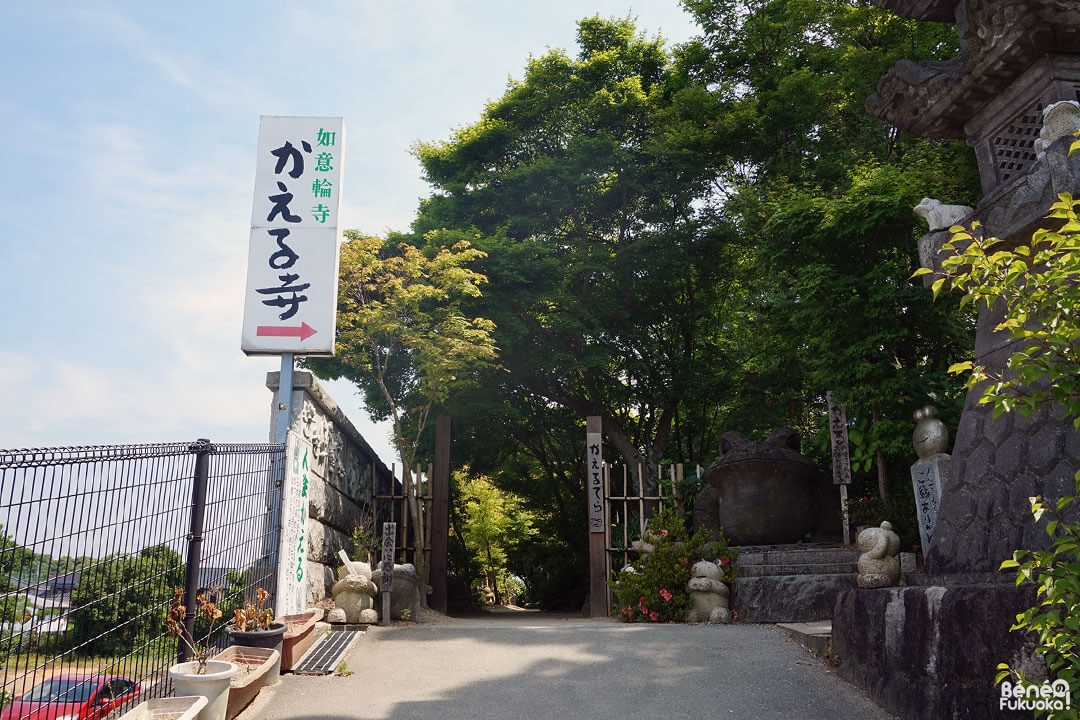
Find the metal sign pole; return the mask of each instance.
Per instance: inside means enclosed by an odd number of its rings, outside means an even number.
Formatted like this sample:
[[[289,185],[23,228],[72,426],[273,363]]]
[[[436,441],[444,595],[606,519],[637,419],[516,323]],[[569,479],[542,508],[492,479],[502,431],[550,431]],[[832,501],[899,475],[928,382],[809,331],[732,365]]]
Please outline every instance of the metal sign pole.
[[[281,361],[277,408],[278,412],[274,441],[278,443],[284,443],[291,420],[291,410],[292,400],[294,355],[290,353],[282,353]]]

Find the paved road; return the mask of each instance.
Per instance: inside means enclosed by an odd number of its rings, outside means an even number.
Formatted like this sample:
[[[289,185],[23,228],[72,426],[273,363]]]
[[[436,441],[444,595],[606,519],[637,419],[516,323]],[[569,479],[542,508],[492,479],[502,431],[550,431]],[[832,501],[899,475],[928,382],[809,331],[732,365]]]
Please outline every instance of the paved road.
[[[634,624],[521,614],[453,621],[448,623],[369,628],[344,658],[353,676],[285,676],[278,685],[265,689],[237,720],[455,720],[469,718],[531,720],[627,720],[633,718],[677,719],[880,720],[891,718],[858,689],[835,676],[821,661],[768,625],[703,626]]]

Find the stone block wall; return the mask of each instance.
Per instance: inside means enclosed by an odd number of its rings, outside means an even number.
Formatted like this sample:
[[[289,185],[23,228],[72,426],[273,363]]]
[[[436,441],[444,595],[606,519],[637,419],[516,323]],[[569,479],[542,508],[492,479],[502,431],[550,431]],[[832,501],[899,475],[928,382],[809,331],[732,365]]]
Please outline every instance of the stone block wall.
[[[373,489],[379,479],[390,483],[391,472],[332,399],[309,372],[293,372],[290,430],[299,432],[311,445],[313,452],[309,491],[308,540],[308,604],[331,598],[330,590],[336,579],[336,569],[340,562],[337,556],[338,550],[351,548],[350,536],[362,513],[370,507]],[[274,393],[271,405],[271,427],[277,427],[277,393],[280,382],[280,372],[270,372],[265,385]]]

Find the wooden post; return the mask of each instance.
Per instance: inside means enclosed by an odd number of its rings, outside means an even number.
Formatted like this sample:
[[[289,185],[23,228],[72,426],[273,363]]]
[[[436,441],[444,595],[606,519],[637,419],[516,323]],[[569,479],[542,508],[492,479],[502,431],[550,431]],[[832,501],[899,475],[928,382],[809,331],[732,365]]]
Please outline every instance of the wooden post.
[[[429,600],[429,607],[444,614],[447,609],[447,561],[449,528],[448,523],[448,500],[450,476],[450,446],[451,420],[449,416],[438,416],[436,420],[435,455],[431,484],[432,503],[430,515],[431,519],[430,548],[431,546],[430,575],[431,594]]]
[[[851,480],[850,460],[846,413],[843,405],[835,402],[830,391],[827,396],[833,467],[834,484],[840,487],[843,542],[845,546],[850,544],[850,535],[848,509],[848,494],[847,490]]]
[[[586,462],[588,502],[589,544],[589,582],[590,592],[589,615],[594,618],[602,618],[608,615],[607,592],[607,556],[605,544],[606,509],[603,487],[602,430],[601,417],[591,415],[587,418],[586,435]]]
[[[379,591],[382,597],[382,612],[381,625],[386,626],[391,625],[391,597],[394,569],[394,558],[396,550],[396,544],[397,524],[393,522],[385,522],[383,525]]]

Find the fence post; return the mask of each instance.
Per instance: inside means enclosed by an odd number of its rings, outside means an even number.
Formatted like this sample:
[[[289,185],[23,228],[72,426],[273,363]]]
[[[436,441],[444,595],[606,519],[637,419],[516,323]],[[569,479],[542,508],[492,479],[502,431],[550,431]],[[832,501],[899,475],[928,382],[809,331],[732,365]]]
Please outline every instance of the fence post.
[[[195,469],[192,493],[192,506],[190,520],[184,594],[185,615],[184,622],[188,637],[194,638],[194,627],[197,610],[196,599],[201,558],[201,550],[209,471],[209,456],[214,449],[208,439],[200,439],[189,448],[196,456]],[[178,663],[190,660],[190,649],[182,640],[178,640]]]

